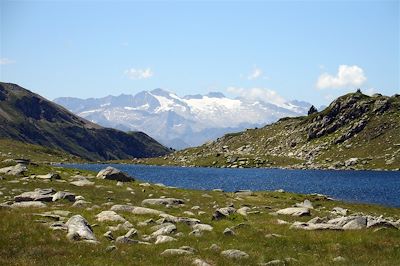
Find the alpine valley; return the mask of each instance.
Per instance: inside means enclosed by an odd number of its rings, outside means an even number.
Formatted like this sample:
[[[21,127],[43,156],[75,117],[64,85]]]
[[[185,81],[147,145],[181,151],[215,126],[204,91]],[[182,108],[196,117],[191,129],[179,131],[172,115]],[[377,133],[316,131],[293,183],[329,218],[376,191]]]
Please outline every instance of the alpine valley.
[[[191,95],[180,97],[176,94],[162,89],[157,89],[150,91],[143,91],[133,95],[108,96],[103,98],[95,98],[83,99],[67,97],[57,98],[54,101],[81,117],[98,124],[126,131],[142,131],[159,141],[163,144],[176,149],[180,149],[192,146],[197,146],[222,136],[227,133],[235,132],[250,128],[258,127],[274,122],[283,117],[292,117],[306,114],[311,104],[300,101],[277,102],[249,99],[245,97],[239,97],[234,99],[227,97],[219,92],[212,92],[205,95]]]

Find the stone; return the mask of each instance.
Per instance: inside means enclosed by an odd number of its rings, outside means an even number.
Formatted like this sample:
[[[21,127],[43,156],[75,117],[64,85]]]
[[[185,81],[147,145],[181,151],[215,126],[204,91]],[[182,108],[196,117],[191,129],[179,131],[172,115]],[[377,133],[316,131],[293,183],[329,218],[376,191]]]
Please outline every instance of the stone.
[[[344,257],[340,256],[336,257],[331,260],[334,262],[345,262],[346,260]]]
[[[54,190],[50,188],[51,189],[42,189],[38,188],[33,191],[27,192],[25,192],[19,195],[14,197],[14,201],[18,202],[27,201],[40,201],[51,202],[53,197]]]
[[[243,216],[247,216],[248,215],[248,211],[252,210],[248,207],[241,207],[243,208],[239,208],[237,211],[237,213]]]
[[[364,217],[359,216],[361,217],[356,217],[344,225],[343,228],[345,230],[357,230],[366,228],[367,224],[367,219],[368,218]]]
[[[203,236],[203,231],[199,230],[200,229],[196,229],[192,231],[189,233],[189,237],[190,236],[200,237]]]
[[[115,243],[122,244],[136,244],[140,242],[137,240],[132,239],[125,236],[120,236],[116,238]]]
[[[140,215],[160,215],[165,213],[162,211],[157,210],[149,208],[141,207],[136,207],[131,211],[133,214]]]
[[[85,178],[75,181],[69,183],[75,186],[81,187],[88,186],[92,186],[96,183],[90,181]]]
[[[255,194],[250,190],[239,190],[234,192],[236,196],[243,197],[247,196],[251,196]]]
[[[176,226],[172,224],[170,224],[164,227],[159,229],[151,234],[151,237],[156,237],[160,235],[167,235],[171,234],[177,230]]]
[[[53,230],[54,231],[66,231],[68,230],[66,224],[65,226],[64,222],[58,221],[57,222],[51,223],[49,227],[49,229]]]
[[[287,208],[279,210],[275,213],[284,215],[299,216],[307,216],[311,215],[310,212],[311,211],[307,208],[299,207],[289,207],[291,208]]]
[[[57,192],[53,195],[52,200],[54,202],[61,199],[66,199],[71,202],[75,202],[75,196],[74,194],[69,192],[68,192],[61,191]]]
[[[228,228],[225,228],[225,230],[223,232],[224,235],[227,236],[234,236],[235,234],[235,233],[232,229]]]
[[[183,255],[192,255],[195,253],[186,250],[178,249],[168,249],[164,250],[160,255],[162,256],[166,256]]]
[[[16,202],[11,205],[10,204],[10,208],[41,208],[46,207],[46,204],[42,203],[44,202],[36,201],[24,201],[22,202]]]
[[[122,224],[118,224],[117,226],[110,226],[107,228],[111,231],[128,230],[134,227],[133,226],[129,221],[127,221]]]
[[[182,217],[177,217],[167,214],[162,214],[158,215],[163,218],[163,222],[165,223],[166,222],[177,224],[175,223],[182,223],[190,226],[201,223],[200,222],[200,220],[194,218]]]
[[[208,249],[213,252],[220,252],[221,248],[216,244],[212,244]]]
[[[192,227],[193,230],[206,231],[213,231],[213,227],[212,226],[207,224],[203,224],[199,223],[200,224],[194,224]]]
[[[248,254],[240,250],[232,249],[228,249],[230,250],[225,250],[221,252],[221,255],[230,259],[246,259],[250,256]]]
[[[112,233],[112,231],[108,231],[102,235],[104,236],[104,237],[110,240],[114,240],[115,239]]]
[[[159,198],[157,199],[146,199],[142,201],[142,205],[178,205],[186,203],[181,199],[171,198]]]
[[[298,229],[314,231],[315,230],[343,230],[343,228],[341,226],[333,224],[323,223],[310,223],[294,222],[290,227],[290,229]]]
[[[226,218],[232,214],[236,212],[236,209],[232,207],[223,207],[225,208],[220,208],[215,211],[213,215],[212,220],[218,220]]]
[[[115,250],[118,248],[114,245],[109,245],[111,246],[107,246],[105,250],[106,252],[110,252]]]
[[[199,266],[211,266],[211,264],[210,264],[205,261],[201,259],[196,258],[198,259],[194,259],[192,263],[192,265]]]
[[[398,228],[395,223],[382,219],[368,219],[367,224],[367,228],[393,228],[398,229]]]
[[[160,244],[169,242],[174,241],[178,240],[177,239],[169,236],[162,235],[158,235],[156,239],[156,240],[155,244]]]
[[[47,180],[60,179],[61,179],[61,176],[57,173],[49,173],[45,175],[35,175],[35,178]]]
[[[117,212],[111,211],[102,211],[102,212],[96,215],[95,217],[96,217],[98,222],[125,222],[126,220],[126,219],[116,213]]]
[[[18,163],[17,165],[13,166],[5,167],[0,169],[0,174],[11,175],[15,176],[20,175],[27,171],[28,170],[26,166],[24,164]]]
[[[178,249],[180,249],[192,252],[192,253],[196,253],[198,251],[194,248],[189,246],[182,246]]]
[[[334,214],[343,215],[341,216],[346,216],[348,211],[349,210],[339,207],[335,207],[332,209],[332,213]]]
[[[193,212],[189,211],[184,211],[183,214],[190,216],[195,216],[195,214]]]
[[[128,238],[130,238],[134,237],[138,235],[138,231],[135,229],[133,228],[129,230],[124,236]]]
[[[68,229],[67,237],[68,239],[77,241],[82,240],[92,240],[96,241],[96,238],[91,227],[85,218],[80,215],[74,215],[67,221],[66,225]]]
[[[131,205],[127,205],[117,204],[118,205],[114,205],[109,209],[112,211],[121,211],[132,212],[136,207]]]
[[[72,206],[72,207],[76,207],[81,208],[85,207],[91,203],[84,200],[78,200],[76,201],[75,201],[73,205]]]
[[[113,167],[110,167],[110,166],[102,170],[97,174],[97,178],[100,178],[109,180],[113,180],[123,182],[129,182],[134,181],[134,178],[131,177],[119,170]]]

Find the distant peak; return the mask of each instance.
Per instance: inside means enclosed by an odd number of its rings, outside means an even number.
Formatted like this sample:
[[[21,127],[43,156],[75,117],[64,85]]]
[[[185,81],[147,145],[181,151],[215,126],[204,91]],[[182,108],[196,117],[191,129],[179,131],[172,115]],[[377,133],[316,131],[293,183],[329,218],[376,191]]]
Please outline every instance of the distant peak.
[[[160,96],[170,96],[168,95],[172,93],[166,90],[164,90],[160,88],[157,88],[155,89],[151,91],[150,90],[151,94],[152,94]]]
[[[204,96],[206,96],[210,98],[225,98],[225,95],[223,93],[219,92],[209,92],[209,93]]]

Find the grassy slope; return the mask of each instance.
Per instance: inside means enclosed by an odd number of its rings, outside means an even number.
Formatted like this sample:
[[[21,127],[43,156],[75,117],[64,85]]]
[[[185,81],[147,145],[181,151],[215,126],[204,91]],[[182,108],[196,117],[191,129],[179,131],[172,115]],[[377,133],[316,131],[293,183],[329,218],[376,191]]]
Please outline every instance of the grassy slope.
[[[135,161],[140,163],[168,165],[203,166],[214,166],[221,167],[229,165],[226,158],[235,157],[249,158],[249,163],[243,167],[253,167],[257,166],[256,158],[266,161],[257,165],[261,167],[290,167],[307,168],[307,159],[304,154],[320,149],[311,162],[319,168],[328,168],[338,162],[342,163],[351,158],[360,158],[360,163],[352,168],[359,169],[400,169],[400,98],[390,97],[391,108],[382,114],[378,115],[372,113],[373,103],[366,114],[369,119],[367,126],[360,132],[343,143],[333,144],[332,142],[347,130],[348,126],[341,127],[336,131],[318,138],[307,140],[307,131],[314,118],[320,115],[324,116],[330,111],[329,107],[322,112],[305,117],[283,119],[276,123],[257,129],[249,129],[243,132],[233,133],[201,146],[180,151],[168,156]],[[249,152],[242,152],[239,148],[249,144],[253,149]],[[374,101],[377,100],[364,95],[360,101]],[[350,94],[342,97],[344,100],[356,94]],[[389,164],[385,163],[393,156],[393,161]],[[298,143],[295,147],[290,146],[292,142]],[[229,146],[229,151],[224,150],[223,146]],[[362,118],[355,118],[353,122],[357,122]],[[303,154],[298,152],[305,150]]]
[[[67,190],[84,197],[91,202],[90,206],[99,206],[95,211],[71,207],[71,203],[64,201],[48,204],[47,208],[39,210],[14,210],[0,209],[0,265],[180,265],[190,265],[193,258],[201,258],[217,265],[255,265],[262,262],[289,257],[299,260],[292,265],[331,265],[333,257],[342,256],[347,260],[340,265],[396,265],[400,260],[400,230],[389,229],[377,232],[369,230],[337,232],[327,231],[314,232],[294,230],[290,230],[288,225],[280,225],[276,223],[277,218],[292,221],[296,220],[305,221],[311,218],[295,218],[284,216],[271,216],[270,212],[289,206],[306,198],[310,199],[318,210],[312,211],[312,217],[327,215],[327,211],[336,206],[348,208],[352,213],[360,212],[400,219],[400,209],[329,201],[319,197],[277,192],[259,192],[252,196],[236,199],[233,193],[207,192],[211,197],[203,197],[204,192],[178,189],[162,188],[154,185],[145,189],[135,182],[119,187],[114,181],[95,180],[97,187],[82,188],[54,181],[50,183],[34,180],[17,183],[9,183],[17,177],[8,177],[0,182],[0,203],[24,191],[29,191],[35,188],[53,188],[57,190]],[[172,215],[183,216],[182,212],[198,204],[206,214],[195,217],[213,226],[214,230],[199,238],[188,236],[190,229],[185,225],[178,225],[178,231],[186,234],[176,242],[148,246],[144,245],[118,245],[118,250],[109,253],[104,250],[111,243],[101,236],[107,231],[106,224],[96,222],[94,215],[109,208],[101,204],[112,201],[116,204],[132,203],[139,206],[143,199],[150,197],[151,193],[155,197],[165,196],[187,199],[186,207],[174,208],[156,207]],[[96,235],[101,244],[70,243],[66,238],[66,233],[58,231],[53,232],[42,224],[35,221],[42,218],[34,217],[33,213],[42,212],[56,209],[68,210],[75,214],[81,214],[92,224]],[[230,220],[214,221],[210,220],[216,204],[223,206],[231,203],[237,207],[246,204],[262,212],[245,218],[236,214]],[[217,253],[206,250],[213,242],[225,249],[239,249],[248,253],[251,258],[241,261],[233,261],[223,258]],[[198,250],[195,256],[175,257],[160,257],[159,253],[168,248],[177,248],[184,245],[188,245]],[[31,166],[29,174],[42,174],[56,170],[60,172],[63,179],[68,180],[76,171],[71,169],[53,168],[47,166]],[[157,219],[153,216],[138,216],[127,213],[119,212],[138,229],[141,235],[151,233],[150,227],[137,227],[136,223],[150,218]],[[226,228],[243,222],[251,226],[235,230],[237,235],[233,237],[223,236],[222,231]],[[268,233],[282,234],[283,238],[265,238]],[[85,176],[92,173],[81,171]],[[119,231],[116,236],[126,234]],[[128,186],[134,193],[127,190]]]

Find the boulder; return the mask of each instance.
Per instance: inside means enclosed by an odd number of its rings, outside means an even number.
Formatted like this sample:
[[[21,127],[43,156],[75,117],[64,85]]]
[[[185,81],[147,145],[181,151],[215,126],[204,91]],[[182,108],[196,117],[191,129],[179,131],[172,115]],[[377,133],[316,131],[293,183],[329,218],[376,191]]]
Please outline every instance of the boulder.
[[[347,215],[348,210],[340,207],[335,207],[332,209],[332,213],[335,214],[345,216]]]
[[[200,220],[194,218],[182,217],[177,217],[167,214],[162,214],[158,215],[163,218],[163,222],[174,223],[174,224],[178,223],[182,223],[190,226],[201,223],[200,222]]]
[[[344,225],[343,228],[345,230],[356,230],[363,229],[367,227],[367,219],[366,217],[358,216],[360,217],[356,217]]]
[[[303,200],[305,201],[301,203],[298,203],[294,206],[298,207],[303,208],[313,209],[313,206],[310,200],[306,199],[307,200]]]
[[[68,239],[77,241],[80,240],[91,240],[96,241],[96,238],[91,227],[85,218],[80,215],[74,215],[67,221],[66,225],[68,229],[67,237]]]
[[[102,211],[102,212],[96,215],[97,221],[100,222],[126,222],[125,218],[124,218],[116,213],[117,212],[111,211]]]
[[[228,228],[224,228],[226,229],[223,231],[223,235],[227,236],[231,236],[235,235],[235,233],[232,229]]]
[[[185,200],[173,198],[159,198],[157,199],[146,199],[142,201],[142,205],[178,205],[186,203],[183,201]]]
[[[112,211],[122,211],[131,212],[137,207],[130,205],[126,205],[116,204],[118,205],[114,205],[109,209]]]
[[[228,249],[230,250],[225,250],[221,252],[221,255],[230,259],[246,259],[250,256],[248,254],[240,250],[232,249]]]
[[[46,180],[61,179],[61,176],[57,173],[49,173],[45,175],[35,175],[35,178],[44,179]]]
[[[158,235],[160,236],[157,236],[155,244],[160,244],[173,241],[176,241],[177,239],[172,237],[163,235]]]
[[[213,227],[212,226],[207,224],[203,224],[199,223],[200,224],[194,224],[192,227],[193,230],[206,231],[213,231]]]
[[[151,234],[151,237],[156,237],[160,235],[167,235],[171,234],[177,230],[176,226],[172,224],[167,225],[159,229]]]
[[[134,181],[134,178],[131,177],[119,170],[113,167],[110,167],[110,166],[100,171],[97,175],[98,179],[99,178],[110,180],[114,180],[122,182],[129,182]]]
[[[26,166],[24,164],[18,163],[17,165],[13,166],[5,167],[0,169],[0,174],[11,175],[17,176],[22,174],[28,170]]]
[[[68,192],[61,191],[57,192],[53,195],[52,200],[54,202],[61,199],[66,199],[71,202],[75,202],[75,196],[74,194],[69,192]]]
[[[290,229],[294,229],[311,230],[311,231],[316,230],[343,230],[343,228],[341,226],[333,224],[321,223],[310,223],[294,222],[290,227]]]
[[[215,211],[213,215],[212,220],[218,220],[226,218],[232,214],[236,212],[236,209],[232,207],[223,207],[225,208],[220,208]]]
[[[287,208],[279,210],[275,213],[284,215],[301,216],[307,216],[311,215],[310,212],[309,208],[299,207],[290,207],[292,208]]]
[[[27,192],[25,192],[19,195],[14,197],[14,201],[18,202],[27,201],[40,201],[51,202],[53,198],[53,194],[56,191],[50,188],[48,189],[42,189],[38,188],[33,191]]]

